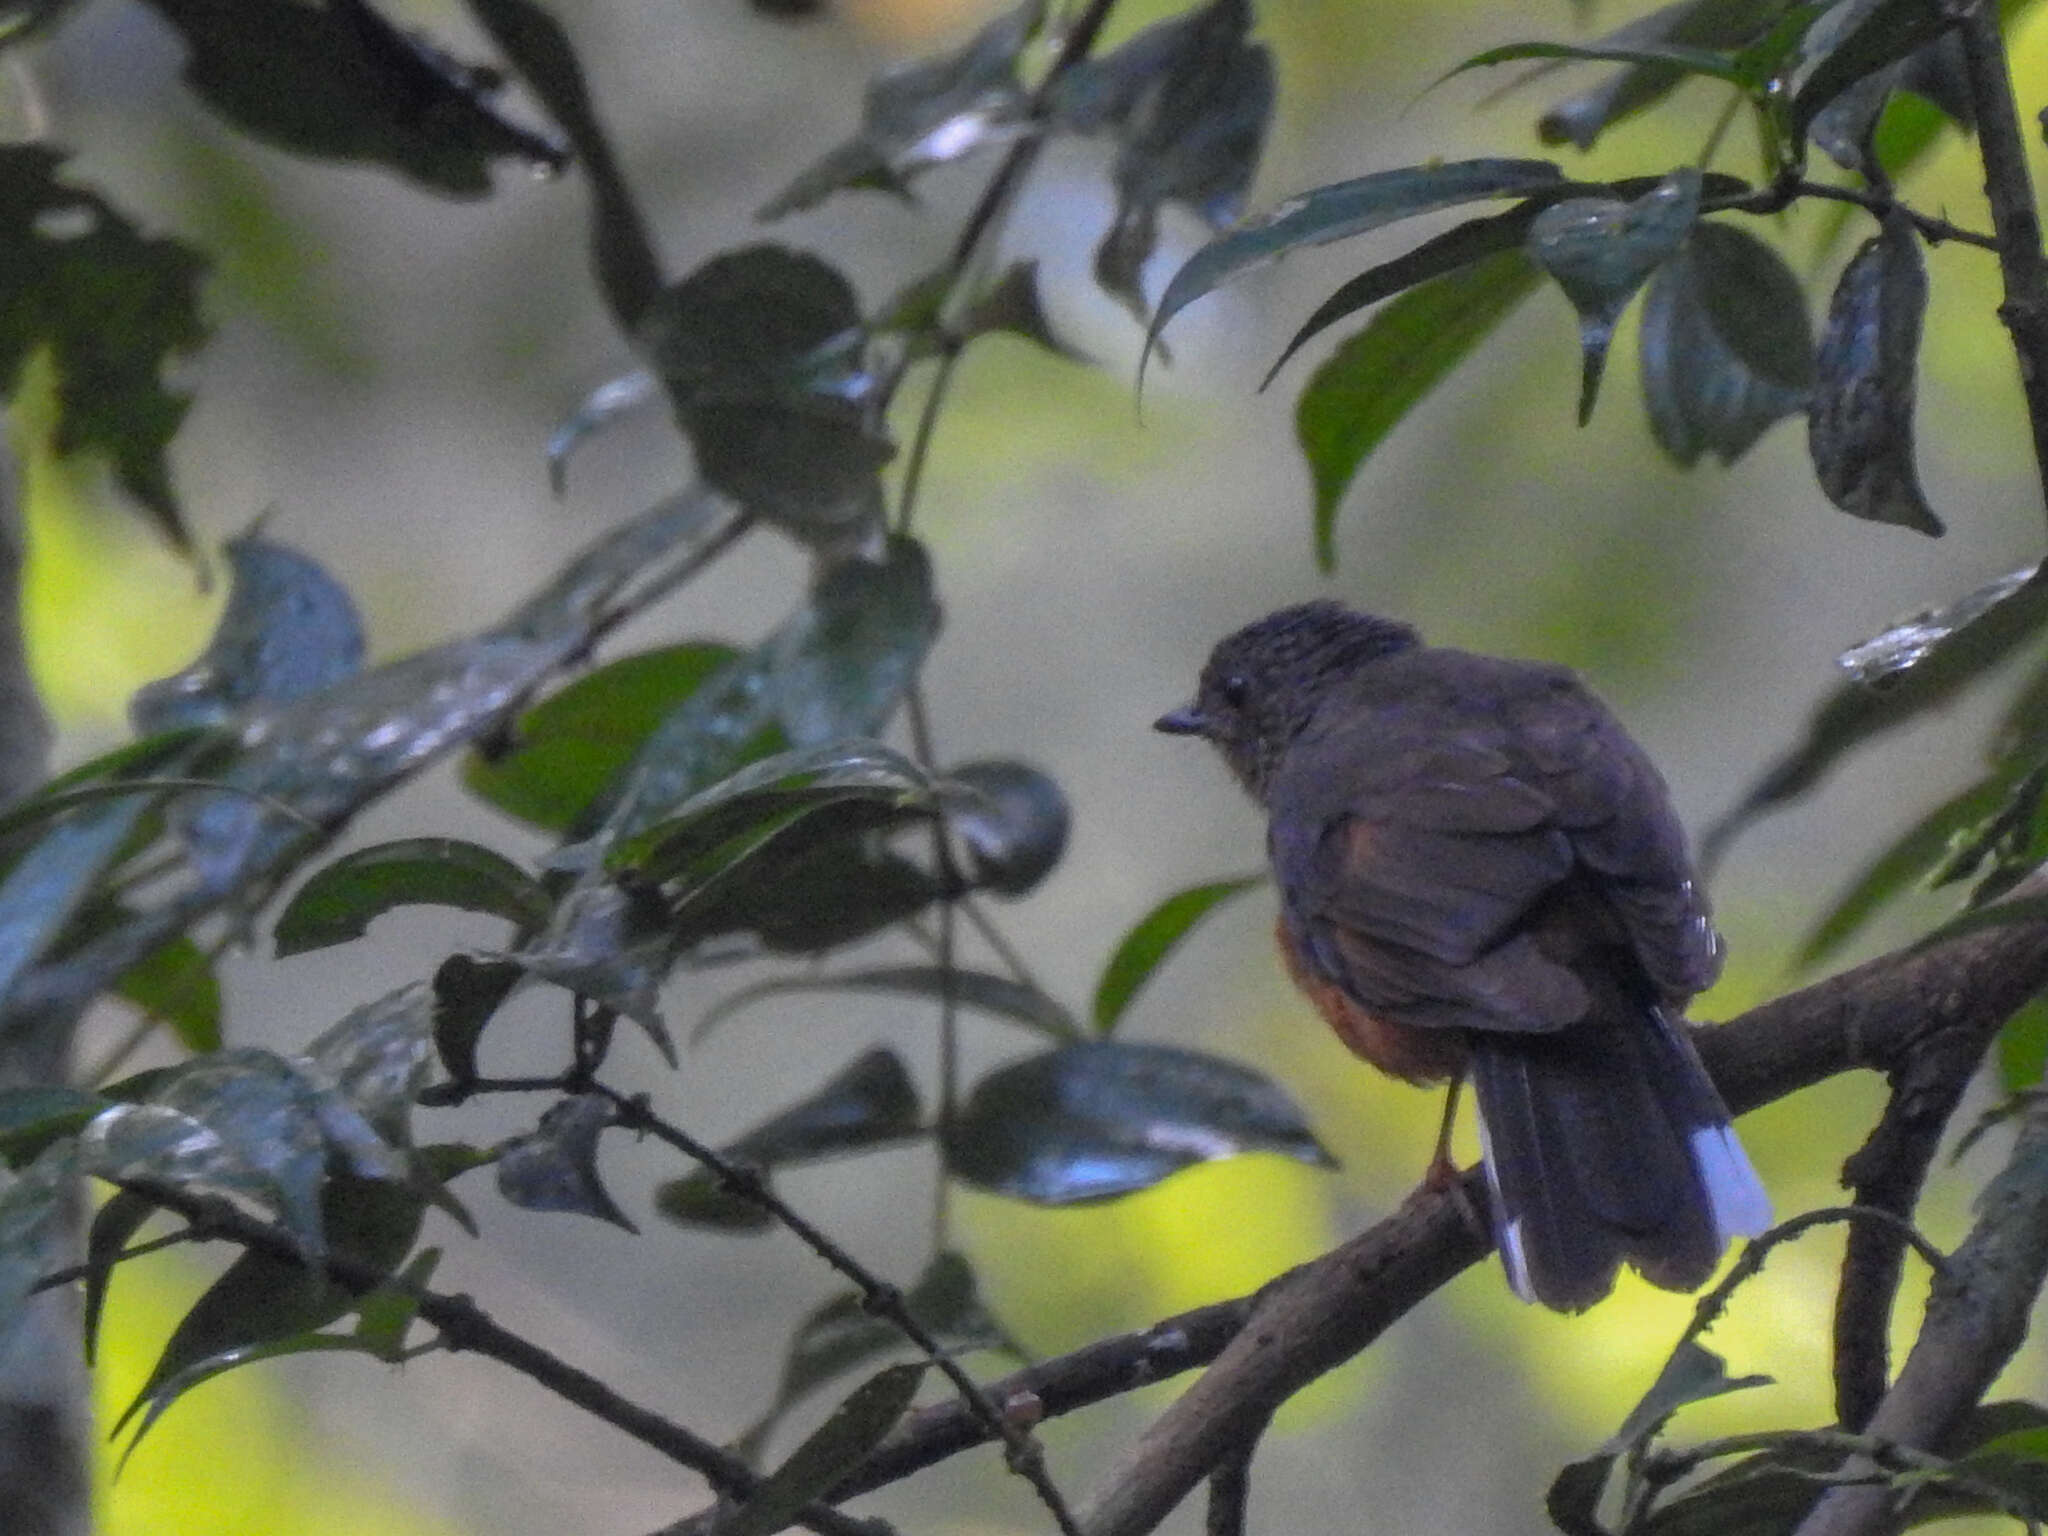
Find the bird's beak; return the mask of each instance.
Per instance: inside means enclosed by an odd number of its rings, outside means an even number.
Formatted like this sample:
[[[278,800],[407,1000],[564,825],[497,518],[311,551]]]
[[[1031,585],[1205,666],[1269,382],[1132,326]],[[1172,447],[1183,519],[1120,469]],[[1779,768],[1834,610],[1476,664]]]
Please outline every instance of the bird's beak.
[[[1162,733],[1180,735],[1201,735],[1206,733],[1209,723],[1196,704],[1189,703],[1167,713],[1154,722],[1153,728]]]

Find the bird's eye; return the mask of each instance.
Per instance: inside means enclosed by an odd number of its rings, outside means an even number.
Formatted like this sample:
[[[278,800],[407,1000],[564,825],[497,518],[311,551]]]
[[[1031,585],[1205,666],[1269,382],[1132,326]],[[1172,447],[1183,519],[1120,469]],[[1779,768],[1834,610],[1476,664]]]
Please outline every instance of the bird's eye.
[[[1226,704],[1234,709],[1241,709],[1247,701],[1250,690],[1248,679],[1242,675],[1234,674],[1224,677],[1219,686],[1219,693]]]

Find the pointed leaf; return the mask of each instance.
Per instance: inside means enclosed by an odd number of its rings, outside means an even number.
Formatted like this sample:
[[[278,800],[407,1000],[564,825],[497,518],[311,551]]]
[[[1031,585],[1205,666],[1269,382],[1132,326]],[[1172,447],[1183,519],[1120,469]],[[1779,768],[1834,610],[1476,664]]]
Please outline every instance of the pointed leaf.
[[[159,1208],[146,1197],[128,1190],[115,1190],[95,1214],[88,1233],[84,1263],[83,1297],[81,1312],[84,1358],[88,1366],[95,1365],[99,1327],[114,1268],[132,1238]]]
[[[1795,143],[1805,136],[1818,113],[1849,88],[1936,41],[1955,21],[1943,6],[1922,0],[1878,0],[1860,7],[1860,19],[1821,53],[1795,86],[1791,109],[1791,130]]]
[[[407,1354],[406,1337],[419,1310],[417,1291],[427,1289],[443,1254],[439,1248],[429,1247],[418,1251],[396,1278],[398,1284],[388,1285],[362,1298],[358,1308],[358,1322],[352,1334],[355,1344],[387,1363],[402,1364]]]
[[[439,905],[502,917],[522,930],[544,926],[553,906],[547,890],[516,864],[485,847],[453,838],[407,838],[360,849],[323,867],[300,887],[275,924],[276,957],[281,958],[361,938],[375,918],[397,907],[413,904]]]
[[[1318,566],[1327,571],[1335,565],[1334,525],[1337,509],[1357,472],[1397,423],[1493,331],[1536,285],[1538,271],[1519,250],[1502,252],[1416,286],[1381,309],[1363,331],[1346,341],[1316,372],[1297,403],[1296,431],[1316,482],[1314,529]]]
[[[1071,823],[1068,802],[1056,779],[1030,765],[1001,758],[955,764],[938,786],[941,808],[949,831],[965,851],[965,872],[972,886],[1013,897],[1029,893],[1052,871],[1065,851]]]
[[[826,976],[779,978],[755,984],[722,1000],[699,1021],[692,1038],[701,1042],[713,1028],[738,1011],[770,996],[847,990],[883,992],[937,1001],[950,994],[957,1004],[1023,1025],[1056,1039],[1073,1040],[1079,1036],[1079,1026],[1068,1011],[1048,995],[1003,976],[957,968],[949,973],[937,967],[904,966],[877,968]]]
[[[604,1189],[597,1170],[596,1155],[601,1132],[615,1123],[612,1104],[600,1095],[586,1094],[563,1099],[544,1113],[536,1129],[505,1143],[496,1162],[498,1190],[509,1203],[529,1210],[583,1214],[607,1221],[637,1234],[638,1228],[617,1206]]]
[[[2007,573],[1949,603],[1924,608],[1894,623],[1880,634],[1843,652],[1837,663],[1856,682],[1879,687],[1895,680],[1899,674],[1926,661],[1937,648],[1949,642],[1958,632],[2025,592],[2030,602],[2036,595],[2031,589],[2041,572],[2037,565]]]
[[[1202,248],[1176,273],[1162,296],[1150,330],[1148,346],[1179,311],[1227,281],[1291,251],[1362,234],[1392,222],[1473,201],[1524,194],[1563,181],[1562,171],[1549,161],[1493,159],[1408,167],[1319,188],[1294,198]]]
[[[1681,1407],[1729,1393],[1772,1384],[1772,1378],[1764,1375],[1728,1376],[1724,1358],[1690,1340],[1681,1343],[1667,1360],[1656,1381],[1632,1409],[1605,1449],[1617,1453],[1651,1439]]]
[[[635,369],[596,387],[549,438],[545,452],[551,490],[559,498],[566,494],[568,460],[583,439],[652,404],[659,396],[659,385],[651,370]]]
[[[926,1367],[924,1361],[887,1367],[854,1391],[739,1507],[713,1521],[709,1536],[772,1536],[790,1524],[805,1506],[826,1492],[882,1442],[914,1400]]]
[[[515,963],[456,953],[442,962],[433,976],[432,1036],[435,1052],[451,1082],[466,1086],[478,1077],[476,1051],[483,1030],[526,973]]]
[[[518,952],[499,957],[544,980],[601,1003],[639,1025],[673,1068],[677,1063],[674,1045],[658,1008],[659,988],[677,954],[677,938],[664,906],[644,888],[604,883],[577,889],[563,899],[547,932]]]
[[[1578,416],[1581,426],[1589,420],[1612,334],[1625,308],[1645,280],[1677,250],[1697,221],[1702,182],[1697,171],[1687,167],[1671,174],[1658,187],[1633,202],[1604,199],[1572,199],[1547,206],[1531,223],[1527,246],[1530,257],[1552,276],[1578,312],[1584,367]]]
[[[1438,79],[1435,85],[1471,70],[1517,61],[1544,60],[1660,65],[1668,66],[1682,75],[1704,76],[1743,86],[1749,83],[1747,72],[1733,55],[1670,43],[1648,42],[1638,45],[1610,42],[1584,44],[1526,41],[1493,47],[1467,58]]]
[[[1096,989],[1091,1021],[1098,1034],[1107,1035],[1115,1029],[1134,998],[1180,943],[1212,910],[1232,897],[1265,883],[1267,876],[1255,874],[1199,884],[1169,895],[1130,929],[1106,963]]]
[[[1248,1152],[1270,1151],[1326,1167],[1332,1163],[1291,1098],[1271,1081],[1242,1065],[1205,1054],[1159,1045],[1095,1041],[1073,1044],[1000,1067],[976,1084],[962,1112],[953,1120],[943,1151],[951,1174],[993,1192],[1039,1204],[1060,1205],[1114,1197],[1149,1187],[1184,1167]]]
[[[1809,425],[1810,452],[1821,488],[1836,506],[1858,517],[1890,523],[1938,537],[1944,526],[1927,504],[1918,481],[1913,445],[1915,373],[1927,292],[1925,268],[1910,220],[1897,213],[1886,216],[1881,233],[1861,247],[1838,281],[1821,338]]]
[[[811,747],[845,738],[879,736],[910,685],[938,631],[940,614],[932,589],[929,557],[914,539],[894,537],[879,562],[855,556],[829,565],[795,618],[779,630],[767,649],[778,718],[792,747]]]
[[[1806,406],[1815,370],[1812,335],[1800,284],[1774,251],[1743,231],[1712,223],[1701,223],[1682,248],[1652,279],[1642,312],[1639,339],[1642,386],[1654,437],[1669,456],[1688,468],[1709,450],[1727,464],[1746,452],[1769,425]]]
[[[712,883],[697,885],[674,915],[678,948],[684,950],[746,934],[766,951],[816,956],[871,936],[921,913],[944,894],[940,881],[920,865],[878,843],[873,825],[864,817],[843,818],[844,825],[832,828],[830,811],[777,827],[753,856],[728,864]]]
[[[410,1110],[427,1080],[431,1063],[435,994],[428,984],[414,982],[350,1012],[311,1043],[300,1059],[314,1080],[332,1089],[353,1106],[390,1147],[410,1147]]]
[[[141,688],[130,701],[130,718],[138,733],[224,724],[241,708],[256,703],[277,703],[318,691],[359,670],[365,645],[361,623],[348,592],[315,561],[252,530],[229,540],[225,548],[230,568],[229,598],[204,653],[183,671]]]

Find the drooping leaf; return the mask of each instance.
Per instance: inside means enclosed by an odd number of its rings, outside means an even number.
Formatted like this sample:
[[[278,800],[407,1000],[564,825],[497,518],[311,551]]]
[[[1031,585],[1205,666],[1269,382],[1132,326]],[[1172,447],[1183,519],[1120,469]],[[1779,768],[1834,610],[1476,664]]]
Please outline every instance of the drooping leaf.
[[[892,537],[881,560],[853,557],[831,563],[815,585],[804,608],[778,631],[767,647],[777,716],[792,747],[811,747],[846,738],[879,736],[914,677],[939,629],[939,609],[933,593],[929,557],[913,538]]]
[[[1746,452],[1770,425],[1807,405],[1814,373],[1813,339],[1800,284],[1774,251],[1743,231],[1711,222],[1698,224],[1684,246],[1652,277],[1639,328],[1640,374],[1653,437],[1669,456],[1687,468],[1711,450],[1727,465]]]
[[[1490,159],[1408,167],[1319,188],[1291,199],[1202,248],[1170,280],[1155,314],[1147,341],[1155,340],[1176,313],[1227,281],[1294,250],[1362,234],[1400,220],[1469,202],[1530,193],[1565,180],[1558,166],[1548,161]]]
[[[95,1364],[99,1327],[114,1268],[131,1239],[159,1208],[144,1196],[125,1190],[115,1190],[96,1212],[88,1231],[85,1257],[81,1314],[84,1358],[89,1366]]]
[[[880,992],[937,1001],[949,996],[959,1005],[1016,1023],[1061,1040],[1079,1039],[1080,1028],[1069,1012],[1052,997],[1020,982],[996,974],[957,968],[949,973],[933,966],[896,966],[819,976],[780,977],[759,983],[728,996],[703,1016],[692,1035],[699,1040],[737,1011],[771,996],[850,990]]]
[[[2043,818],[2044,794],[2048,794],[2048,764],[2041,764],[2008,785],[2001,804],[1978,826],[1960,838],[1931,878],[1935,887],[1973,879],[1966,905],[1979,909],[2008,891],[2048,858],[2048,822]]]
[[[1554,279],[1578,312],[1583,369],[1578,415],[1581,426],[1589,421],[1614,327],[1641,284],[1678,249],[1697,221],[1701,189],[1700,174],[1692,168],[1681,168],[1640,199],[1628,203],[1610,199],[1570,199],[1543,208],[1530,225],[1527,248],[1530,257]]]
[[[406,1337],[419,1311],[419,1299],[415,1292],[428,1286],[443,1254],[439,1248],[429,1247],[418,1251],[396,1278],[397,1284],[390,1284],[362,1298],[358,1306],[358,1320],[352,1336],[356,1344],[379,1359],[392,1364],[403,1363],[407,1352]]]
[[[860,130],[850,140],[834,148],[761,208],[756,217],[767,221],[813,206],[841,189],[872,189],[908,198],[912,181],[925,170],[1010,141],[1027,130],[1027,96],[1017,72],[1018,57],[1042,24],[1044,0],[1028,0],[995,18],[959,50],[887,69],[866,87]]]
[[[714,1519],[709,1536],[772,1536],[790,1524],[804,1506],[828,1490],[879,1445],[914,1400],[926,1367],[925,1361],[887,1367],[856,1389],[811,1436],[807,1439],[736,1508]]]
[[[1927,294],[1925,267],[1910,219],[1896,213],[1886,216],[1880,234],[1864,244],[1838,281],[1820,341],[1809,421],[1810,452],[1821,488],[1837,507],[1856,516],[1939,536],[1944,524],[1928,506],[1918,481],[1913,446],[1915,371]]]
[[[922,912],[944,893],[942,882],[925,868],[887,846],[886,825],[878,830],[858,815],[835,829],[827,813],[792,824],[781,820],[750,856],[729,861],[711,884],[700,884],[674,916],[679,947],[685,949],[746,935],[769,952],[820,955],[880,932]]]
[[[948,830],[965,851],[965,876],[974,887],[1013,897],[1029,893],[1052,871],[1065,851],[1072,820],[1066,798],[1055,778],[1029,765],[1004,758],[954,764],[938,787],[941,808]]]
[[[281,149],[322,158],[379,163],[432,190],[454,197],[479,197],[491,192],[491,165],[502,158],[551,174],[565,167],[568,152],[550,135],[518,124],[499,111],[492,99],[500,83],[495,70],[459,61],[424,39],[399,30],[362,0],[335,0],[321,7],[271,0],[149,0],[187,45],[183,79],[213,110],[238,128]]]
[[[1838,37],[1830,36],[1825,52],[1817,51],[1793,91],[1790,124],[1795,143],[1804,137],[1817,115],[1848,89],[1937,41],[1955,21],[1940,5],[1929,5],[1923,0],[1874,0],[1856,7],[1860,17]]]
[[[518,951],[500,957],[532,975],[596,1001],[639,1024],[672,1068],[677,1062],[674,1045],[658,1007],[659,988],[677,954],[677,939],[664,905],[647,889],[606,882],[579,887],[561,901],[547,931]]]
[[[280,703],[326,688],[359,670],[364,648],[363,628],[347,590],[312,559],[253,530],[226,542],[230,579],[228,599],[204,653],[181,672],[142,687],[129,702],[130,719],[138,733],[226,724],[238,710],[256,703]]]
[[[190,551],[189,536],[171,483],[166,452],[190,402],[188,394],[162,384],[164,365],[192,355],[207,336],[198,294],[205,261],[187,245],[168,237],[147,237],[99,194],[58,181],[63,153],[41,143],[0,145],[0,264],[4,264],[6,303],[0,306],[0,393],[13,397],[31,355],[48,348],[56,374],[55,452],[104,454],[121,485],[177,549]]]
[[[455,1085],[467,1085],[478,1076],[476,1053],[482,1031],[526,974],[514,962],[456,953],[440,963],[431,982],[433,997],[431,1027],[435,1052],[447,1076]]]
[[[1384,306],[1362,332],[1346,341],[1316,372],[1297,404],[1296,432],[1315,480],[1314,530],[1318,565],[1326,571],[1335,567],[1335,514],[1356,473],[1398,422],[1491,333],[1536,285],[1539,272],[1519,250],[1505,251],[1421,284]]]
[[[584,439],[647,406],[659,397],[659,383],[651,371],[637,367],[596,387],[550,437],[545,450],[550,486],[557,498],[566,495],[568,459]]]
[[[594,110],[577,58],[564,31],[549,13],[531,0],[469,0],[469,8],[565,133],[592,191],[591,245],[593,266],[601,291],[621,330],[631,333],[663,287],[663,274],[647,230]]]
[[[0,1161],[18,1169],[35,1160],[52,1142],[77,1133],[112,1102],[102,1095],[62,1085],[11,1088],[0,1092]]]
[[[463,764],[464,786],[500,811],[548,831],[566,832],[587,818],[607,785],[614,783],[667,715],[715,678],[741,655],[730,646],[713,642],[689,642],[621,658],[584,676],[521,715],[511,728],[509,745],[472,751]]]
[[[621,1211],[603,1187],[595,1158],[601,1133],[615,1122],[612,1104],[599,1094],[583,1094],[562,1099],[544,1113],[536,1130],[511,1139],[501,1147],[495,1170],[500,1193],[511,1204],[529,1210],[586,1214],[636,1233],[639,1228]]]
[[[721,253],[657,297],[639,327],[638,344],[666,388],[696,451],[699,473],[706,482],[801,540],[831,543],[876,521],[877,470],[894,452],[868,407],[874,385],[859,356],[860,314],[854,291],[842,273],[818,258],[770,244]]]
[[[792,1336],[774,1404],[739,1440],[748,1449],[761,1447],[790,1409],[832,1379],[908,1347],[903,1332],[891,1321],[875,1314],[859,1294],[852,1291],[833,1298],[807,1316]],[[919,1278],[902,1296],[905,1309],[941,1347],[956,1355],[978,1350],[1002,1350],[1020,1358],[1022,1354],[983,1304],[973,1271],[964,1255],[944,1250],[936,1255]]]
[[[1147,1188],[1186,1166],[1254,1151],[1269,1151],[1327,1167],[1332,1160],[1312,1135],[1298,1106],[1273,1082],[1238,1063],[1172,1046],[1089,1040],[1006,1064],[978,1081],[950,1129],[942,1152],[951,1174],[992,1192],[1040,1204],[1059,1205],[1109,1198]]]
[[[1747,73],[1733,54],[1657,41],[1635,44],[1607,41],[1579,44],[1538,41],[1525,41],[1491,47],[1460,62],[1435,83],[1439,83],[1471,70],[1524,61],[1594,62],[1667,66],[1683,75],[1699,75],[1739,85],[1748,84]]]
[[[1097,1033],[1107,1035],[1116,1028],[1133,999],[1195,926],[1222,902],[1266,882],[1262,873],[1197,884],[1166,897],[1127,932],[1104,967],[1094,997],[1091,1020]]]
[[[864,1053],[808,1097],[784,1109],[719,1150],[728,1162],[760,1171],[899,1143],[923,1134],[921,1103],[907,1069],[895,1052],[879,1046]],[[766,1221],[735,1221],[727,1208],[736,1205],[757,1213],[758,1206],[726,1191],[711,1171],[701,1168],[662,1185],[656,1192],[657,1207],[672,1220],[751,1228],[768,1225]]]
[[[553,903],[542,885],[513,862],[490,849],[457,839],[425,837],[404,839],[358,850],[323,867],[299,888],[275,923],[276,956],[281,958],[361,938],[374,919],[397,907],[415,904],[447,906],[504,918],[522,931],[545,925]]]
[[[1207,4],[1155,25],[1112,52],[1073,68],[1056,83],[1051,106],[1056,121],[1072,132],[1113,134],[1118,146],[1112,173],[1118,210],[1094,255],[1097,282],[1141,319],[1147,314],[1140,273],[1156,246],[1159,209],[1171,202],[1187,207],[1212,228],[1221,229],[1240,217],[1272,117],[1276,86],[1271,52],[1247,37],[1253,20],[1249,0],[1210,0]]]

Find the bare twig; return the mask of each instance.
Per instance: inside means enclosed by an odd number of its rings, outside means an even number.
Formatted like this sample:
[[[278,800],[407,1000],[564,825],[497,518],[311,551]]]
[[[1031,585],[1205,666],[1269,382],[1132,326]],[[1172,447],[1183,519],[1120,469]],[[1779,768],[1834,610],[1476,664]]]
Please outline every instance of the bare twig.
[[[1250,1483],[1250,1469],[1260,1435],[1254,1434],[1233,1452],[1227,1455],[1210,1475],[1208,1501],[1205,1523],[1205,1536],[1246,1536]]]
[[[1929,244],[1956,243],[1991,251],[2000,249],[1996,238],[1915,209],[1899,201],[1889,192],[1816,182],[1790,173],[1756,190],[1702,201],[1701,213],[1734,212],[1768,215],[1779,213],[1797,201],[1808,199],[1838,202],[1862,208],[1880,220],[1894,211],[1904,216]]]

